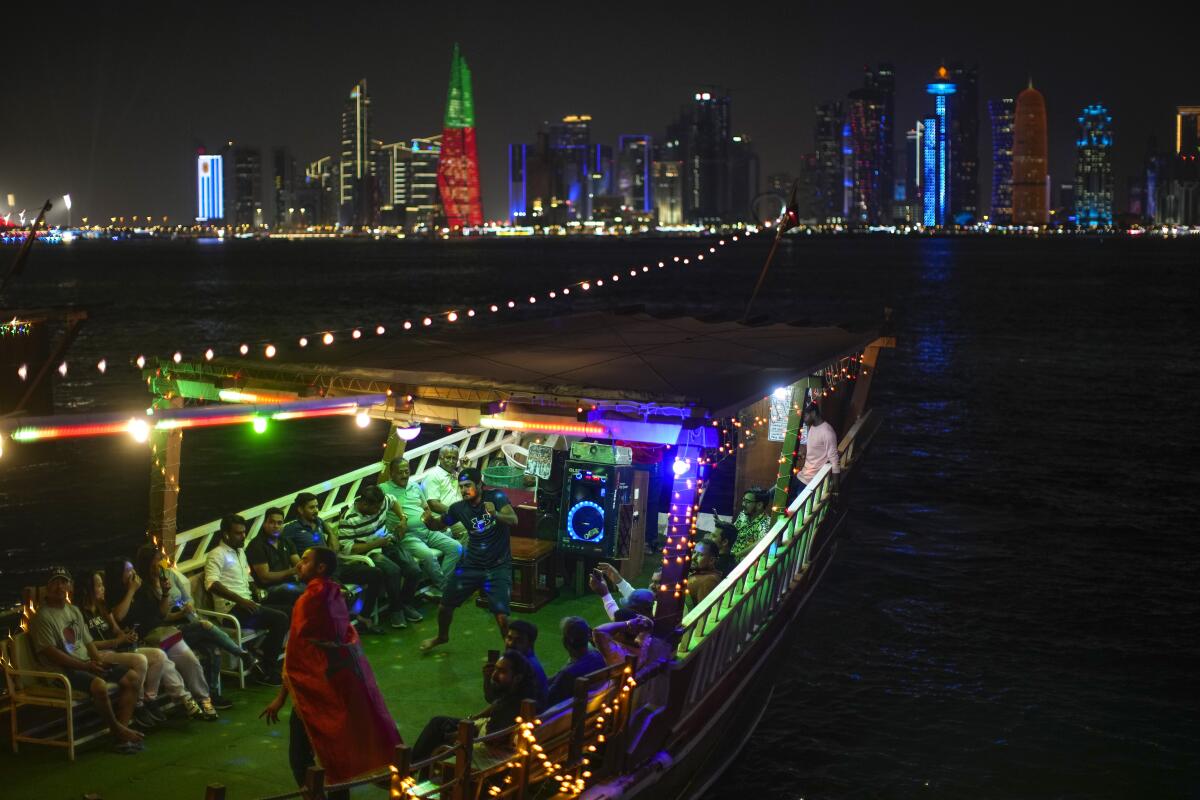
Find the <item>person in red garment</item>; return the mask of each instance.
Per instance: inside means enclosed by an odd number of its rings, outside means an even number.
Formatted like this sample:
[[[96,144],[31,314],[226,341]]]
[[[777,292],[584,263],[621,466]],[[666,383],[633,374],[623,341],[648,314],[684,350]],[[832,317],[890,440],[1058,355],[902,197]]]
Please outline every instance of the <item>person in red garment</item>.
[[[290,694],[293,701],[290,735],[289,760],[296,782],[302,786],[307,768],[314,763],[314,755],[325,771],[325,784],[343,783],[371,773],[386,770],[401,738],[382,696],[353,626],[339,585],[331,577],[337,565],[336,552],[324,547],[307,548],[297,567],[299,578],[307,587],[294,606],[284,661],[284,680],[277,696],[260,715],[270,724],[278,721],[278,715]]]

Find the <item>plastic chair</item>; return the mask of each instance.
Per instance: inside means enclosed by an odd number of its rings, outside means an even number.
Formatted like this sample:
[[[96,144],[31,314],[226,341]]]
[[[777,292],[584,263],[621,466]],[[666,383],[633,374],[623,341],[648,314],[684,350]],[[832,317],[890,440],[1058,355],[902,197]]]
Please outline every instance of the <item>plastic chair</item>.
[[[527,469],[528,455],[528,449],[514,443],[509,442],[502,445],[502,450],[509,466],[516,467],[523,470]]]

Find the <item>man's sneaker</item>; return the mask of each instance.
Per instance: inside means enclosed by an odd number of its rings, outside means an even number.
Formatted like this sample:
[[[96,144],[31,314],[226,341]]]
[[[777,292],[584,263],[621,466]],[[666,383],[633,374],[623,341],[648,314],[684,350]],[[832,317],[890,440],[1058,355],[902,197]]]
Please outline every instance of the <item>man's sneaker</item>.
[[[423,615],[413,607],[406,605],[402,606],[402,612],[405,619],[409,622],[419,622],[424,619]]]
[[[199,718],[204,721],[216,721],[219,717],[210,699],[203,699],[200,704],[202,710]]]
[[[145,731],[154,728],[157,721],[155,717],[145,705],[135,707],[130,725]]]
[[[210,701],[213,707],[218,710],[228,710],[234,708],[234,703],[230,700],[221,695],[215,695],[210,698]]]
[[[400,611],[394,612],[389,615],[389,623],[392,628],[401,629],[407,628],[407,624],[404,613]]]
[[[252,673],[257,669],[261,669],[260,663],[253,653],[247,650],[246,650],[239,656],[243,669],[247,673]]]
[[[274,687],[278,687],[282,685],[281,677],[276,673],[271,673],[263,672],[263,673],[255,677],[255,682],[261,685]]]

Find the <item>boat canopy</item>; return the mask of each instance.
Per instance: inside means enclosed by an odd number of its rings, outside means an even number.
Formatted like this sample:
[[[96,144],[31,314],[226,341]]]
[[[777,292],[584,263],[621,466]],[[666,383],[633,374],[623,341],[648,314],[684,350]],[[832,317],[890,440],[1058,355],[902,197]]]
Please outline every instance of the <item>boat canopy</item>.
[[[184,396],[203,397],[210,391],[186,391],[189,380],[238,389],[246,387],[296,391],[299,395],[392,392],[398,399],[397,412],[411,396],[412,413],[464,425],[477,424],[481,404],[512,404],[554,415],[606,410],[634,413],[644,419],[665,416],[705,417],[733,413],[777,389],[816,373],[829,363],[860,352],[877,337],[875,332],[853,332],[837,327],[805,327],[788,324],[748,325],[733,321],[710,322],[688,317],[658,318],[645,313],[592,312],[485,327],[453,326],[440,321],[437,328],[378,336],[367,330],[358,338],[279,349],[274,358],[227,358],[206,362],[162,363],[160,369],[180,383]],[[429,404],[475,410],[475,418],[434,414]]]

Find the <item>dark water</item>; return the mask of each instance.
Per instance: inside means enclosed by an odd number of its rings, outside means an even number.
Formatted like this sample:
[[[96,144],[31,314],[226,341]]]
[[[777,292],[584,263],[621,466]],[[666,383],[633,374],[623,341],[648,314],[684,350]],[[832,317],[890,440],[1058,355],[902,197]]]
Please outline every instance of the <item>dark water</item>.
[[[1192,419],[1200,381],[1197,353],[1200,241],[812,239],[787,247],[773,271],[763,312],[818,323],[871,323],[885,304],[896,308],[899,345],[879,366],[874,405],[889,415],[856,486],[841,551],[813,604],[772,706],[734,769],[714,788],[716,797],[842,798],[973,797],[1200,797],[1200,572],[1196,550],[1198,427]],[[94,319],[73,351],[80,365],[58,389],[61,406],[134,409],[146,403],[132,370],[113,369],[100,381],[82,365],[143,350],[199,350],[353,324],[393,324],[414,312],[497,299],[699,250],[695,243],[547,241],[455,244],[367,243],[93,244],[41,251],[13,300],[22,305],[75,301],[91,305]],[[132,443],[92,441],[7,448],[0,466],[0,538],[3,590],[22,584],[25,570],[56,559],[80,563],[138,540],[145,519],[147,459]],[[187,526],[362,464],[377,454],[381,435],[358,435],[342,419],[279,426],[262,438],[238,429],[187,434],[180,523]],[[699,266],[629,282],[585,300],[596,305],[642,303],[700,314],[741,306],[766,248],[757,242]]]

